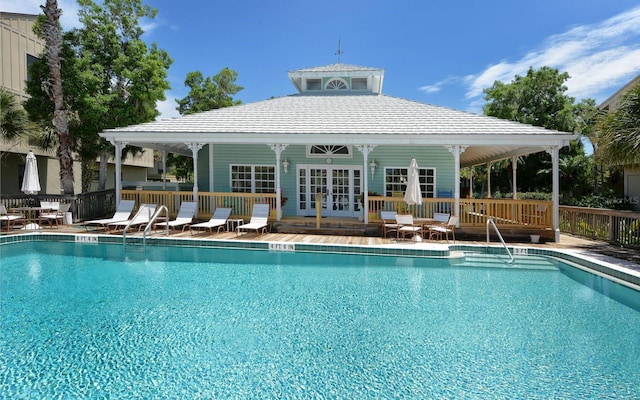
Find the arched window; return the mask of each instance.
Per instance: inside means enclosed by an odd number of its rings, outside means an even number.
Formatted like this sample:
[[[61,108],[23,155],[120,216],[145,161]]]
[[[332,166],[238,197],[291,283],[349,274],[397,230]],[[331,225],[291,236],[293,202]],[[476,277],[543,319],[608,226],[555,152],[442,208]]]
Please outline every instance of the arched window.
[[[351,150],[350,146],[338,145],[312,145],[307,147],[307,156],[312,157],[351,157]]]
[[[328,81],[325,87],[328,90],[347,90],[348,86],[346,82],[342,79],[338,78],[335,78]]]

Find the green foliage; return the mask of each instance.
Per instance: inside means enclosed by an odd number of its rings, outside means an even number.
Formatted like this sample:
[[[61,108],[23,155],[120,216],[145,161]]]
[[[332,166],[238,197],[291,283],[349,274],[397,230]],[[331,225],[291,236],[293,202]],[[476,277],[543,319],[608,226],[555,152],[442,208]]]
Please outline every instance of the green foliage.
[[[236,94],[243,88],[235,83],[237,79],[237,72],[228,68],[224,68],[213,77],[208,77],[204,78],[202,73],[198,71],[189,72],[185,80],[185,85],[190,89],[188,94],[185,98],[177,100],[178,105],[177,109],[181,115],[191,114],[240,104],[240,100],[234,101],[232,96]]]
[[[518,199],[523,200],[552,200],[552,194],[545,192],[521,192],[523,193],[517,192]],[[491,197],[498,199],[513,199],[513,192],[501,193],[498,191]]]
[[[167,52],[158,48],[155,44],[149,46],[140,38],[144,32],[138,23],[142,18],[153,19],[158,11],[143,4],[141,0],[103,0],[101,6],[90,0],[79,0],[79,16],[82,27],[65,33],[64,39],[62,72],[66,107],[71,112],[70,131],[73,148],[85,165],[82,173],[93,174],[89,167],[92,161],[99,157],[106,163],[106,155],[113,153],[113,146],[98,135],[102,130],[151,121],[159,115],[156,106],[157,102],[165,99],[165,90],[169,89],[168,70],[172,62]],[[27,86],[27,91],[32,97],[24,104],[31,118],[45,127],[51,120],[52,104],[40,83],[46,79],[49,67],[41,61],[37,61],[30,66],[30,73],[34,78]],[[83,176],[83,182],[91,182],[88,178]],[[83,191],[89,189],[83,186]]]
[[[617,197],[611,192],[607,195],[588,195],[578,198],[568,198],[563,204],[567,205],[584,207],[623,210],[633,210],[634,205],[628,199]]]
[[[595,127],[596,157],[607,165],[636,165],[640,164],[640,83],[631,88],[623,97],[617,109],[611,112],[600,115]]]
[[[564,84],[569,78],[568,72],[560,73],[557,69],[543,67],[536,71],[530,67],[525,76],[516,75],[512,83],[506,84],[496,81],[492,87],[484,90],[486,103],[483,110],[486,115],[561,131],[572,132],[575,126],[575,120],[573,110],[574,98],[564,94],[568,88]]]
[[[26,112],[20,105],[16,97],[4,88],[0,87],[0,133],[2,137],[9,139],[22,136],[28,136],[32,131],[32,127],[30,123]]]
[[[177,109],[181,115],[191,114],[241,104],[241,100],[233,100],[233,96],[244,88],[236,84],[237,76],[237,72],[228,68],[224,68],[213,77],[204,77],[200,71],[189,72],[185,79],[185,85],[190,89],[188,95],[181,99],[176,100],[178,104]],[[182,155],[170,154],[167,159],[167,164],[174,166],[174,172],[177,178],[187,181],[191,181],[193,173],[193,163],[191,158]]]
[[[538,70],[530,68],[525,76],[517,75],[511,83],[495,82],[492,87],[484,90],[486,103],[483,109],[486,115],[564,132],[581,132],[588,135],[596,113],[595,101],[591,99],[582,100],[579,104],[574,104],[574,98],[566,95],[567,88],[565,82],[570,78],[566,72],[560,73],[557,69],[543,67]],[[581,194],[589,189],[592,181],[592,162],[585,154],[581,140],[576,140],[567,148],[561,150],[560,168],[563,175],[562,188],[569,189],[569,195]],[[551,159],[548,153],[537,153],[521,157],[518,173],[518,192],[541,192],[550,191],[551,181]],[[511,191],[511,165],[502,165],[492,170],[491,181],[492,187],[502,191]]]
[[[193,182],[193,162],[192,158],[177,154],[169,153],[167,156],[167,165],[173,166],[173,172],[177,179],[186,182]]]

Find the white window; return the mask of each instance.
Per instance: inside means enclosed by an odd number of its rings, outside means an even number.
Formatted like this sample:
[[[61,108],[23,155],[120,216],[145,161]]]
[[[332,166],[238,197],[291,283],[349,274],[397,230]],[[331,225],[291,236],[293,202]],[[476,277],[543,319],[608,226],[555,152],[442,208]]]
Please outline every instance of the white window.
[[[367,88],[367,78],[352,78],[351,81],[352,86],[352,90],[366,90]]]
[[[275,193],[275,167],[266,165],[231,165],[230,169],[231,175],[231,187],[233,192],[250,193]]]
[[[408,178],[408,168],[387,167],[385,170],[385,196],[392,197],[400,194],[404,195]],[[424,198],[434,198],[436,185],[435,178],[435,168],[419,168],[419,178],[422,196]]]
[[[329,80],[325,86],[326,90],[347,90],[348,86],[346,82],[342,79],[338,78],[334,78],[334,79]]]
[[[321,80],[319,79],[308,79],[306,80],[307,90],[321,90]]]

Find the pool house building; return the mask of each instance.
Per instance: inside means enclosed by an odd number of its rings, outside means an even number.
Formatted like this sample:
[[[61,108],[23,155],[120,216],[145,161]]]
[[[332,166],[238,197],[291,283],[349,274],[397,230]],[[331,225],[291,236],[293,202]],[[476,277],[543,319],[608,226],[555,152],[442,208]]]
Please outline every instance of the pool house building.
[[[101,135],[116,147],[116,177],[120,176],[120,150],[128,144],[192,157],[194,164],[194,183],[192,192],[170,192],[163,190],[124,190],[120,181],[116,181],[116,198],[132,198],[142,202],[170,203],[175,211],[181,201],[198,201],[198,216],[207,217],[216,207],[231,206],[234,215],[249,216],[253,202],[269,202],[273,220],[279,221],[283,218],[317,216],[362,220],[365,224],[378,220],[380,210],[393,210],[426,217],[443,210],[459,217],[459,225],[483,227],[490,216],[499,225],[540,230],[550,240],[559,241],[559,150],[577,137],[572,133],[561,132],[390,96],[383,94],[384,69],[339,64],[289,71],[288,76],[297,92],[293,95],[104,131]],[[515,192],[512,199],[474,199],[466,187],[461,188],[461,168],[483,165],[536,152],[548,152],[552,157],[553,202],[518,200]],[[418,164],[423,205],[409,207],[403,200],[410,161],[414,156]]]

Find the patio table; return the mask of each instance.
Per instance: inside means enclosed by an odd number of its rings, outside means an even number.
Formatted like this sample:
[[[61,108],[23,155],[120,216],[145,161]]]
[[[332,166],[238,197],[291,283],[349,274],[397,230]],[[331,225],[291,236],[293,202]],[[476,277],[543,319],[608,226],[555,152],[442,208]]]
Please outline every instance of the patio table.
[[[11,208],[11,212],[17,212],[24,213],[26,223],[23,229],[40,229],[39,225],[33,221],[37,220],[39,214],[45,211],[51,211],[51,207],[43,207],[37,206],[39,207],[19,207]]]

